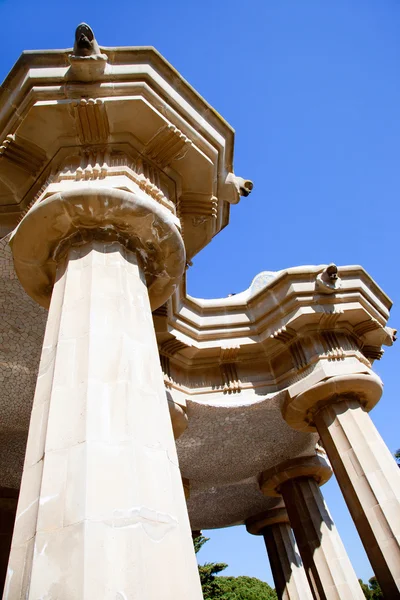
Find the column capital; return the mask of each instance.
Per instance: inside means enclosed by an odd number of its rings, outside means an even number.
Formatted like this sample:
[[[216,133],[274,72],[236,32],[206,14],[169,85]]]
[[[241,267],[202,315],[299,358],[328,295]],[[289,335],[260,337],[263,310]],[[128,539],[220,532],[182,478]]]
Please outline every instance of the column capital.
[[[315,432],[314,415],[325,406],[340,401],[343,397],[356,398],[368,412],[376,405],[382,395],[383,385],[379,377],[372,371],[368,373],[353,373],[334,376],[321,381],[299,393],[295,394],[289,390],[282,408],[282,415],[288,425],[295,429],[300,431]]]
[[[10,240],[16,273],[26,292],[43,307],[49,307],[52,290],[55,281],[57,265],[72,245],[80,245],[96,240],[104,242],[116,242],[138,254],[146,280],[152,310],[158,308],[170,297],[184,273],[186,262],[184,242],[177,226],[178,221],[170,211],[138,188],[136,193],[115,188],[103,187],[86,181],[81,185],[52,194],[32,207],[21,222]]]
[[[286,482],[293,479],[302,478],[311,478],[315,480],[318,485],[322,485],[328,481],[332,474],[332,469],[327,459],[324,454],[319,453],[312,456],[299,457],[285,461],[272,468],[267,470],[262,473],[259,479],[260,488],[263,494],[267,496],[277,497],[281,496],[280,487]]]
[[[270,526],[281,523],[289,523],[289,517],[282,501],[279,505],[269,510],[249,518],[246,522],[246,528],[248,532],[254,535],[263,535],[263,531]]]
[[[169,411],[175,440],[179,438],[183,434],[186,429],[188,425],[188,418],[186,413],[186,409],[182,406],[174,401],[169,393],[167,391],[167,398]]]

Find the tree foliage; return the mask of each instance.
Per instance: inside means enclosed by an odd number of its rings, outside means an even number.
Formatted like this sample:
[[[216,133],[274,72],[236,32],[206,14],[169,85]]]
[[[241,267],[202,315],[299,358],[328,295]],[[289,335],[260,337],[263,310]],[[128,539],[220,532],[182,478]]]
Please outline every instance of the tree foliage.
[[[204,600],[277,600],[277,596],[274,590],[266,583],[254,578],[244,576],[238,577],[229,577],[217,576],[228,566],[224,563],[207,563],[198,567]],[[201,535],[194,539],[194,546],[196,554],[209,539]]]
[[[364,594],[365,598],[368,600],[383,600],[384,597],[379,584],[375,576],[369,579],[368,584],[364,583],[361,579],[359,579],[360,585]]]
[[[394,454],[396,461],[399,467],[400,467],[400,449],[398,449]]]
[[[244,576],[237,577],[218,577],[217,579],[219,584],[223,591],[223,595],[220,597],[224,600],[277,600],[277,596],[275,590],[266,583],[256,578]]]

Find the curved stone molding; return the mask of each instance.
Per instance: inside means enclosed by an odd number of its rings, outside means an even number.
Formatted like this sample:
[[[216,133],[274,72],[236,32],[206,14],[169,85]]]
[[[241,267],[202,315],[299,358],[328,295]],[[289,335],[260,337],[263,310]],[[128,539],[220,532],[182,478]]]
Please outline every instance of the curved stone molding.
[[[259,480],[261,491],[267,496],[281,496],[280,488],[282,484],[292,479],[303,478],[311,478],[315,480],[318,485],[322,485],[328,481],[332,474],[332,470],[326,458],[320,454],[314,456],[298,457],[284,462],[262,473]]]
[[[316,429],[314,422],[314,414],[326,404],[342,400],[344,396],[348,396],[357,397],[366,410],[369,411],[376,405],[382,395],[383,387],[381,380],[376,374],[370,372],[335,376],[316,384],[305,391],[293,397],[290,394],[290,389],[282,408],[282,413],[285,420],[295,430],[314,432]]]
[[[276,524],[285,523],[289,523],[289,518],[285,507],[283,504],[279,504],[276,508],[272,508],[264,513],[254,516],[250,518],[246,521],[246,528],[248,532],[254,535],[263,535],[263,530],[268,527]]]
[[[21,283],[28,294],[42,306],[48,307],[55,278],[57,263],[71,244],[80,244],[95,239],[106,241],[118,241],[130,250],[138,253],[145,273],[152,310],[162,305],[174,291],[185,269],[185,251],[182,238],[169,211],[147,196],[115,189],[88,186],[55,194],[34,206],[23,219],[11,239],[15,269]]]
[[[312,595],[290,524],[286,509],[282,503],[262,514],[254,516],[246,522],[248,532],[257,535],[263,535],[278,598],[285,600],[312,600]]]
[[[188,418],[186,412],[183,407],[178,404],[172,400],[171,396],[168,392],[167,394],[169,411],[175,440],[179,438],[183,434],[186,429],[188,425]]]

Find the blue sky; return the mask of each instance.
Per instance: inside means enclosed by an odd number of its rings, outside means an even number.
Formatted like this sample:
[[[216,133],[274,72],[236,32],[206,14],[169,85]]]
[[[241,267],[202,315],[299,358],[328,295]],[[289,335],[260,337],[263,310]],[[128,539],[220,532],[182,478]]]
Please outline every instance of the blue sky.
[[[263,270],[276,270],[291,266],[334,262],[339,265],[361,264],[394,301],[390,325],[400,327],[399,231],[400,53],[400,3],[395,0],[287,0],[153,1],[147,4],[130,1],[67,2],[0,0],[0,21],[2,25],[2,51],[0,55],[0,79],[4,78],[23,49],[72,47],[76,24],[87,20],[101,45],[154,45],[236,130],[235,173],[255,181],[254,193],[231,210],[231,223],[195,260],[189,272],[189,293],[204,297],[218,297],[247,288],[255,274]],[[226,574],[255,576],[273,583],[262,539],[247,535],[243,527],[207,532],[211,540],[199,554],[200,561],[222,561],[230,564]],[[392,452],[400,445],[400,414],[398,374],[400,353],[400,341],[374,366],[386,384],[383,398],[371,416]],[[373,573],[334,480],[323,487],[325,497],[359,578],[368,579]]]

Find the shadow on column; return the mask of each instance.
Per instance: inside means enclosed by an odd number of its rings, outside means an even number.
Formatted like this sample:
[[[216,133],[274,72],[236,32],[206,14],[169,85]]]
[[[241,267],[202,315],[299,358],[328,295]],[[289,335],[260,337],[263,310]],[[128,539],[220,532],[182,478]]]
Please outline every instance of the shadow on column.
[[[6,576],[12,537],[18,500],[19,490],[4,487],[0,487],[0,597],[2,597]]]

